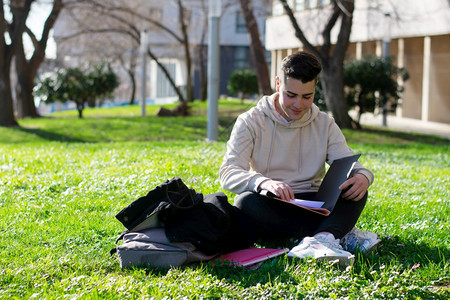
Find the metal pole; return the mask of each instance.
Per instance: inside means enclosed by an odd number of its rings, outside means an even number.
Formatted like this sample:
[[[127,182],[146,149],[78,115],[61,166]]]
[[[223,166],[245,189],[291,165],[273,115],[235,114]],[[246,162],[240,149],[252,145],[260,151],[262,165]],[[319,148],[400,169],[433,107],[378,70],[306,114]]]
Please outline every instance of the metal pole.
[[[148,41],[147,40],[147,32],[148,31],[144,30],[140,32],[141,53],[141,59],[142,63],[141,68],[142,66],[141,75],[141,98],[142,96],[141,103],[141,116],[144,117],[146,116],[146,84],[147,80],[146,69],[146,54]]]
[[[219,40],[220,29],[219,31],[221,8],[221,0],[209,0],[209,35],[208,58],[208,111],[207,134],[207,141],[217,141],[218,135],[218,107],[219,85]]]
[[[390,25],[391,21],[390,17],[390,13],[386,13],[384,14],[385,18],[385,26],[383,38],[382,53],[382,57],[384,58],[388,58],[389,56],[390,49],[391,31]]]
[[[386,59],[390,56],[390,48],[391,30],[390,25],[391,21],[390,17],[390,13],[385,13],[385,30],[383,38],[382,51],[382,56],[385,60]],[[382,110],[383,115],[382,122],[382,126],[386,127],[387,125],[387,108],[388,110],[387,103],[387,99],[383,99],[385,102],[383,106],[383,112]]]

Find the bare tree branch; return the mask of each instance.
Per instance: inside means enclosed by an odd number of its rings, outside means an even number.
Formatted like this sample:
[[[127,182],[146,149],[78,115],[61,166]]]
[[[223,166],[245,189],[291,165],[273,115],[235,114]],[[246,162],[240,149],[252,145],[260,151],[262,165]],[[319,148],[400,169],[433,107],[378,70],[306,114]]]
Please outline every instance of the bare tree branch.
[[[64,36],[59,38],[62,42],[72,39],[79,36],[87,34],[100,33],[118,33],[123,34],[129,36],[139,45],[140,43],[140,36],[135,34],[137,33],[136,32],[127,30],[120,28],[108,28],[94,29],[88,28],[76,32],[72,34]]]
[[[166,32],[176,40],[177,42],[182,43],[183,39],[179,36],[172,30],[160,22],[146,16],[125,6],[117,6],[113,5],[109,6],[104,5],[102,2],[98,2],[94,0],[85,0],[80,2],[90,3],[93,7],[101,9],[101,12],[114,19],[126,24],[131,25],[126,19],[117,15],[116,12],[126,13],[132,16],[135,16],[161,29]],[[138,32],[140,30],[136,29]]]
[[[345,54],[347,50],[349,43],[352,25],[352,21],[354,8],[354,1],[346,1],[345,3],[346,7],[344,7],[346,12],[344,16],[343,14],[341,20],[341,25],[337,41],[332,55],[338,57],[342,62],[345,58]],[[338,2],[340,0],[335,0]]]
[[[187,84],[187,101],[193,101],[193,92],[191,68],[192,66],[191,56],[190,52],[189,37],[187,33],[187,28],[185,16],[185,6],[184,8],[181,0],[177,0],[178,9],[179,15],[179,24],[183,38],[182,39],[184,50],[186,62]]]
[[[11,44],[13,48],[19,38],[22,38],[22,34],[25,30],[26,25],[25,24],[27,18],[31,9],[31,5],[35,0],[27,0],[23,1],[17,0],[11,0],[10,3],[11,11],[13,15],[13,19],[11,25],[12,30],[10,30],[10,34]]]
[[[35,49],[39,46],[39,42],[35,34],[26,26],[25,31],[31,40]]]
[[[270,79],[264,53],[264,49],[260,37],[258,25],[256,19],[254,15],[254,9],[251,0],[239,0],[241,8],[241,10],[249,36],[251,42],[250,45],[250,50],[254,66],[255,66],[258,83],[258,89],[261,95],[269,95],[273,93],[270,83]]]
[[[40,43],[45,47],[47,43],[50,31],[53,27],[56,21],[56,20],[60,13],[63,8],[63,5],[62,0],[54,0],[54,3],[51,11],[46,21],[45,22],[41,37]]]
[[[326,25],[322,33],[322,35],[324,39],[324,43],[322,47],[321,46],[321,51],[323,55],[323,58],[327,56],[331,47],[331,31],[332,29],[335,25],[340,15],[340,11],[336,4],[335,6],[334,4],[333,11],[333,12]]]
[[[321,53],[308,41],[299,25],[298,24],[296,20],[293,12],[291,8],[287,2],[287,0],[279,0],[283,6],[283,7],[291,22],[292,26],[293,26],[295,31],[295,35],[301,42],[305,47],[309,51],[315,55],[320,58],[323,58]]]
[[[340,9],[347,17],[351,17],[353,12],[352,11],[350,12],[341,1],[342,0],[335,0],[336,5],[340,8]]]

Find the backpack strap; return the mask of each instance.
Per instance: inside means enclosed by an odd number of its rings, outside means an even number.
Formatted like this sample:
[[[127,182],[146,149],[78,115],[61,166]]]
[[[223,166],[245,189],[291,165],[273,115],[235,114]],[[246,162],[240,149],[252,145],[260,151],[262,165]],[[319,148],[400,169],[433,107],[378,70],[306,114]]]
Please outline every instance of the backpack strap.
[[[128,229],[124,231],[117,237],[117,239],[115,241],[116,244],[121,240],[123,239],[124,235],[130,232]]]

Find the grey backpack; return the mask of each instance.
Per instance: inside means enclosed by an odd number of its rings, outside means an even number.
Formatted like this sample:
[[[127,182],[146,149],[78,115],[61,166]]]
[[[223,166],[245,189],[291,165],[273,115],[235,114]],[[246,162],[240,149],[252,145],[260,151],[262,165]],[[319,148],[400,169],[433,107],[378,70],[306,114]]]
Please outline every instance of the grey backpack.
[[[215,255],[207,255],[197,250],[190,242],[170,242],[166,236],[164,228],[159,227],[157,228],[151,228],[136,232],[128,232],[123,237],[123,243],[111,251],[111,254],[117,252],[121,268],[138,267],[156,267],[165,268],[176,267],[202,261],[206,261],[212,259]]]
[[[187,187],[179,177],[175,177],[150,190],[146,196],[138,198],[118,213],[116,217],[127,229],[117,238],[116,243],[123,239],[122,243],[111,250],[111,254],[117,253],[121,268],[134,267],[154,267],[169,268],[212,259],[216,255],[246,248],[250,245],[253,239],[253,233],[251,224],[240,211],[229,203],[226,195],[221,192],[204,196]]]

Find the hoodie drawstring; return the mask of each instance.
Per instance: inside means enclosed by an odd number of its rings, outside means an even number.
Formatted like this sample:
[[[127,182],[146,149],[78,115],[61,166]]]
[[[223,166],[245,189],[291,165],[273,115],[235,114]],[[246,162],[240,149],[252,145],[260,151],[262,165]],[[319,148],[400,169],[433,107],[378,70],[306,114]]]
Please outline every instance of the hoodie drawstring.
[[[272,132],[270,144],[270,147],[268,161],[265,174],[267,175],[265,176],[269,176],[270,169],[270,165],[272,156],[272,153],[274,138],[277,127],[277,122],[273,121],[274,125],[274,128]]]
[[[301,140],[302,135],[303,127],[301,127],[299,133],[300,137],[299,138],[299,145],[298,162],[298,172],[300,175],[301,171],[302,165],[301,167],[302,162],[301,158],[302,148],[302,138]]]

